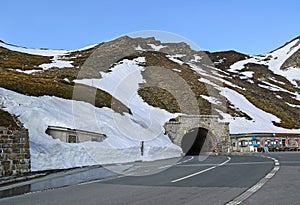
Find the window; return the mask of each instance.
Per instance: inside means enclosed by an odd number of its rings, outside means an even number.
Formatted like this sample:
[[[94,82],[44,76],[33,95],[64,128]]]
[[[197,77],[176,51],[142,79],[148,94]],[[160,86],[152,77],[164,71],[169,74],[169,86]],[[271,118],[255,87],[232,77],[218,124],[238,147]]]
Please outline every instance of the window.
[[[246,140],[242,140],[241,143],[241,147],[247,147],[248,145],[248,141]]]
[[[68,135],[68,143],[76,143],[77,141],[77,136],[75,135]]]

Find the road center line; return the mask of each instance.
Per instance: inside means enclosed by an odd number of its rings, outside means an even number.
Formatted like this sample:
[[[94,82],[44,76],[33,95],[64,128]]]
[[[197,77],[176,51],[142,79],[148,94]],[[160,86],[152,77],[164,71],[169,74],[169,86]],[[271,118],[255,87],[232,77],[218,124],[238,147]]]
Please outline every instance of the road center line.
[[[184,177],[171,181],[173,183],[184,180],[188,178],[190,178],[197,175],[201,174],[210,170],[215,169],[215,168],[223,165],[230,161],[232,159],[229,157],[226,158],[228,159],[224,162],[215,166],[210,167],[204,170],[194,173],[190,175],[188,175]]]
[[[177,165],[184,164],[185,163],[192,160],[194,157],[192,155],[190,158],[184,161],[182,161],[175,164]]]
[[[227,163],[231,160],[231,157],[227,157],[227,160],[224,162],[216,166],[221,166]]]
[[[175,180],[171,181],[173,183],[186,179],[200,174],[208,171],[213,169],[217,167],[218,166],[214,166],[209,168],[208,168],[199,172],[186,176]]]

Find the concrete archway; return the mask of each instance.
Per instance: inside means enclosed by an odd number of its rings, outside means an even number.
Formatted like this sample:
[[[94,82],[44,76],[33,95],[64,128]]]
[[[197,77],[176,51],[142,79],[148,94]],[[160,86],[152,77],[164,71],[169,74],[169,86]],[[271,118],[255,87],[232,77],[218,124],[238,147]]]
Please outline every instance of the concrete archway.
[[[165,124],[165,134],[167,134],[173,143],[179,146],[183,149],[183,153],[187,154],[189,150],[187,147],[194,147],[191,151],[196,153],[200,149],[199,153],[203,154],[212,152],[215,147],[218,147],[217,152],[229,152],[230,141],[229,132],[229,124],[227,123],[220,122],[218,116],[210,115],[181,115],[176,118],[170,121]],[[186,134],[190,132],[192,136],[190,140],[187,140],[189,135]],[[207,136],[201,139],[201,135]],[[199,142],[197,145],[193,143]],[[201,142],[205,139],[203,143]]]

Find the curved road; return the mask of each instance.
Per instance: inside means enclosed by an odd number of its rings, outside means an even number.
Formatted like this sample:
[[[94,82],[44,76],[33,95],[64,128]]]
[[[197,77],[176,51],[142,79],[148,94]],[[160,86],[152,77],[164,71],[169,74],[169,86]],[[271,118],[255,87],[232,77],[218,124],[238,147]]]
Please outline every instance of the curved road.
[[[110,204],[114,205],[127,204],[133,205],[148,204],[181,204],[225,204],[240,195],[254,185],[269,173],[274,167],[274,160],[261,156],[210,156],[206,158],[195,156],[188,156],[178,161],[180,159],[174,159],[151,162],[138,162],[133,164],[121,165],[116,167],[94,168],[80,172],[72,173],[68,173],[45,177],[20,184],[30,193],[16,196],[8,197],[10,193],[17,193],[18,185],[14,185],[14,189],[6,189],[0,186],[1,205],[10,204],[18,205],[35,204],[70,204],[74,205],[78,204]],[[99,172],[104,173],[103,179],[97,179],[88,177],[83,180],[79,180],[77,175],[83,174],[89,176]],[[250,204],[262,198],[259,194],[260,190],[248,198],[245,202]],[[49,189],[42,191],[38,191],[47,188],[51,188],[50,184],[56,189]],[[73,175],[76,174],[76,180],[72,180]],[[69,184],[64,181],[67,176]],[[18,193],[27,192],[23,190]],[[280,158],[278,155],[274,158]],[[52,183],[54,179],[56,183]],[[65,186],[60,188],[55,187]]]

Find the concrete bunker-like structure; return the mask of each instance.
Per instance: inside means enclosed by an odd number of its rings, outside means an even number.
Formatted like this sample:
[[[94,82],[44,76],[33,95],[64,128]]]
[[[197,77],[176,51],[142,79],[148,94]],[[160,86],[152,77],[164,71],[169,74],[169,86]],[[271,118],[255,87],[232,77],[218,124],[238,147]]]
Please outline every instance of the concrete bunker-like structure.
[[[107,138],[108,137],[104,134],[103,134],[92,132],[81,130],[68,128],[55,126],[48,126],[48,128],[46,131],[47,134],[51,136],[55,139],[58,139],[64,142],[71,143],[76,143],[88,141],[93,141],[100,142]]]
[[[183,149],[183,153],[187,155],[196,155],[213,152],[224,153],[229,153],[231,150],[230,145],[231,145],[229,133],[229,123],[219,122],[219,117],[214,115],[181,115],[176,118],[171,120],[165,124],[165,132],[170,138],[173,143],[179,146]]]

